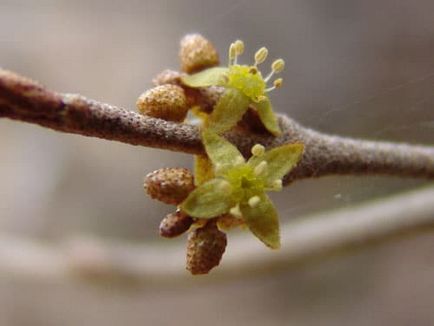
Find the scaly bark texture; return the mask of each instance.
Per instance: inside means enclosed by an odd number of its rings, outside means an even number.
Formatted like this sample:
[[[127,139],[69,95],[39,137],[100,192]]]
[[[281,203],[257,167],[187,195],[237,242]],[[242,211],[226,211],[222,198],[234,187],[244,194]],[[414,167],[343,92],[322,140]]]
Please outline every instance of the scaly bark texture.
[[[45,88],[38,83],[9,71],[0,69],[0,117],[8,118],[36,124],[59,131],[118,141],[130,144],[159,148],[195,154],[203,153],[199,130],[194,126],[186,124],[169,122],[164,120],[143,116],[137,113],[89,99],[79,95],[56,93]],[[426,146],[369,141],[326,135],[302,126],[286,116],[280,115],[278,120],[284,133],[279,137],[235,131],[228,132],[225,136],[238,147],[246,156],[250,155],[250,148],[258,142],[268,147],[273,147],[287,143],[302,142],[305,146],[305,152],[301,161],[284,179],[286,184],[298,179],[340,174],[363,175],[378,174],[420,178],[434,179],[434,146]]]

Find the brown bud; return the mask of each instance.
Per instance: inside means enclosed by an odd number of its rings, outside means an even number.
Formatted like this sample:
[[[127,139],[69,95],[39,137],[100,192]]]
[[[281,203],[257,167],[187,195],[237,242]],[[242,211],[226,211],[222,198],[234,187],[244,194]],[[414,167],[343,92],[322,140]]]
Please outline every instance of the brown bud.
[[[202,274],[206,274],[214,267],[218,265],[226,248],[227,242],[226,234],[222,232],[218,229],[214,220],[210,220],[204,227],[195,230],[189,234],[187,246],[187,258],[186,267],[193,275]]]
[[[149,173],[145,178],[144,187],[146,192],[151,198],[156,199],[168,204],[178,205],[185,199],[194,188],[194,183],[193,176],[189,170],[184,168],[162,168]]]
[[[188,230],[192,224],[194,222],[192,218],[180,210],[178,209],[176,212],[168,214],[161,222],[159,227],[159,231],[160,235],[164,237],[171,238],[178,236],[182,234]]]
[[[181,67],[182,71],[189,73],[193,73],[208,68],[219,65],[219,58],[216,50],[211,42],[199,34],[188,34],[181,39],[180,46],[180,50],[179,55],[181,62]]]
[[[181,83],[181,78],[183,74],[174,70],[166,69],[153,78],[152,82],[155,86],[166,85],[164,84],[180,85]]]
[[[166,84],[168,85],[161,85],[146,91],[139,97],[136,104],[139,111],[142,114],[166,120],[180,122],[185,119],[188,109],[187,100],[183,89],[176,85]]]

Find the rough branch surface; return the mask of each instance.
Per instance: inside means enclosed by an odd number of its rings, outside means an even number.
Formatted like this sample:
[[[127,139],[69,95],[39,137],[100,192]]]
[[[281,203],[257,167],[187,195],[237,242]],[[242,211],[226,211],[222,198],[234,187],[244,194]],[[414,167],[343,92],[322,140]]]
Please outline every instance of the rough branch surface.
[[[56,93],[48,90],[36,82],[8,71],[0,69],[0,117],[8,118],[36,124],[59,131],[118,141],[130,144],[180,151],[194,154],[202,153],[203,149],[197,128],[187,124],[180,124],[143,116],[137,113],[85,98],[79,95]],[[227,138],[239,147],[246,156],[253,144],[260,143],[268,147],[272,147],[287,143],[301,142],[306,146],[302,161],[285,179],[286,184],[297,179],[337,174],[379,174],[434,179],[434,147],[358,140],[322,134],[304,127],[285,116],[280,115],[279,120],[284,134],[277,138],[265,135],[247,134],[240,131],[234,131],[226,134]]]

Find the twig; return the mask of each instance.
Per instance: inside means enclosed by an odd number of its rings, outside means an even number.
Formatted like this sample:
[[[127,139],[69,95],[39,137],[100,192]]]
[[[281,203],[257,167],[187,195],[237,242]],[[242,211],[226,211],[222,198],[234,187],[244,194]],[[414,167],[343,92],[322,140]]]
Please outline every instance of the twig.
[[[203,151],[197,127],[185,124],[179,124],[140,115],[134,112],[85,98],[79,95],[61,94],[50,91],[33,81],[0,68],[0,118],[3,117],[33,123],[59,131],[118,141],[134,145],[139,145],[197,154]],[[359,140],[327,135],[305,128],[289,118],[281,115],[280,124],[284,132],[282,136],[275,138],[264,135],[245,134],[239,131],[231,132],[225,135],[247,156],[252,145],[259,143],[272,147],[285,143],[301,142],[305,144],[305,152],[300,163],[285,179],[286,184],[298,179],[336,174],[354,174],[359,175],[380,174],[434,179],[434,147]]]
[[[424,189],[398,195],[381,201],[369,203],[328,213],[323,213],[305,218],[300,218],[283,226],[282,233],[282,249],[276,252],[262,247],[250,234],[233,235],[229,240],[230,249],[225,255],[223,265],[206,278],[207,282],[212,279],[244,277],[297,266],[301,263],[306,263],[357,248],[364,248],[375,243],[393,238],[432,230],[434,226],[434,187]],[[178,246],[166,248],[156,245],[129,245],[94,239],[80,239],[60,245],[41,244],[36,241],[8,236],[0,236],[0,274],[46,281],[60,281],[76,277],[89,278],[96,281],[116,279],[151,284],[172,284],[179,281],[193,281],[193,277],[184,269],[184,250]]]

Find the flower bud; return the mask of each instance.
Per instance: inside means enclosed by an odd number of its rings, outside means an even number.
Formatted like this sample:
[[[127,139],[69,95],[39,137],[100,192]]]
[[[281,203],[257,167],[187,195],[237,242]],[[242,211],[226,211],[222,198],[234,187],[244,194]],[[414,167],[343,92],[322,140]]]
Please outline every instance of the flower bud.
[[[144,188],[147,194],[152,198],[168,204],[178,205],[185,199],[194,188],[194,183],[193,176],[189,170],[184,168],[161,168],[150,173],[145,177]]]
[[[180,210],[178,209],[176,212],[168,214],[161,222],[159,228],[159,232],[161,236],[168,238],[172,238],[178,236],[182,234],[188,230],[192,224],[194,222],[192,218]]]
[[[181,70],[187,73],[192,73],[197,72],[210,67],[217,66],[219,63],[219,58],[216,50],[211,42],[199,34],[188,34],[181,40],[180,45],[180,50],[179,55],[181,62]]]
[[[180,86],[167,84],[168,85],[161,85],[146,91],[139,97],[136,103],[138,109],[141,114],[166,120],[180,122],[185,119],[188,109],[187,99],[183,90]]]
[[[200,274],[207,274],[211,269],[219,264],[227,244],[226,234],[222,232],[218,229],[215,221],[211,220],[203,227],[195,230],[189,234],[187,246],[187,258],[186,267],[193,275]]]

